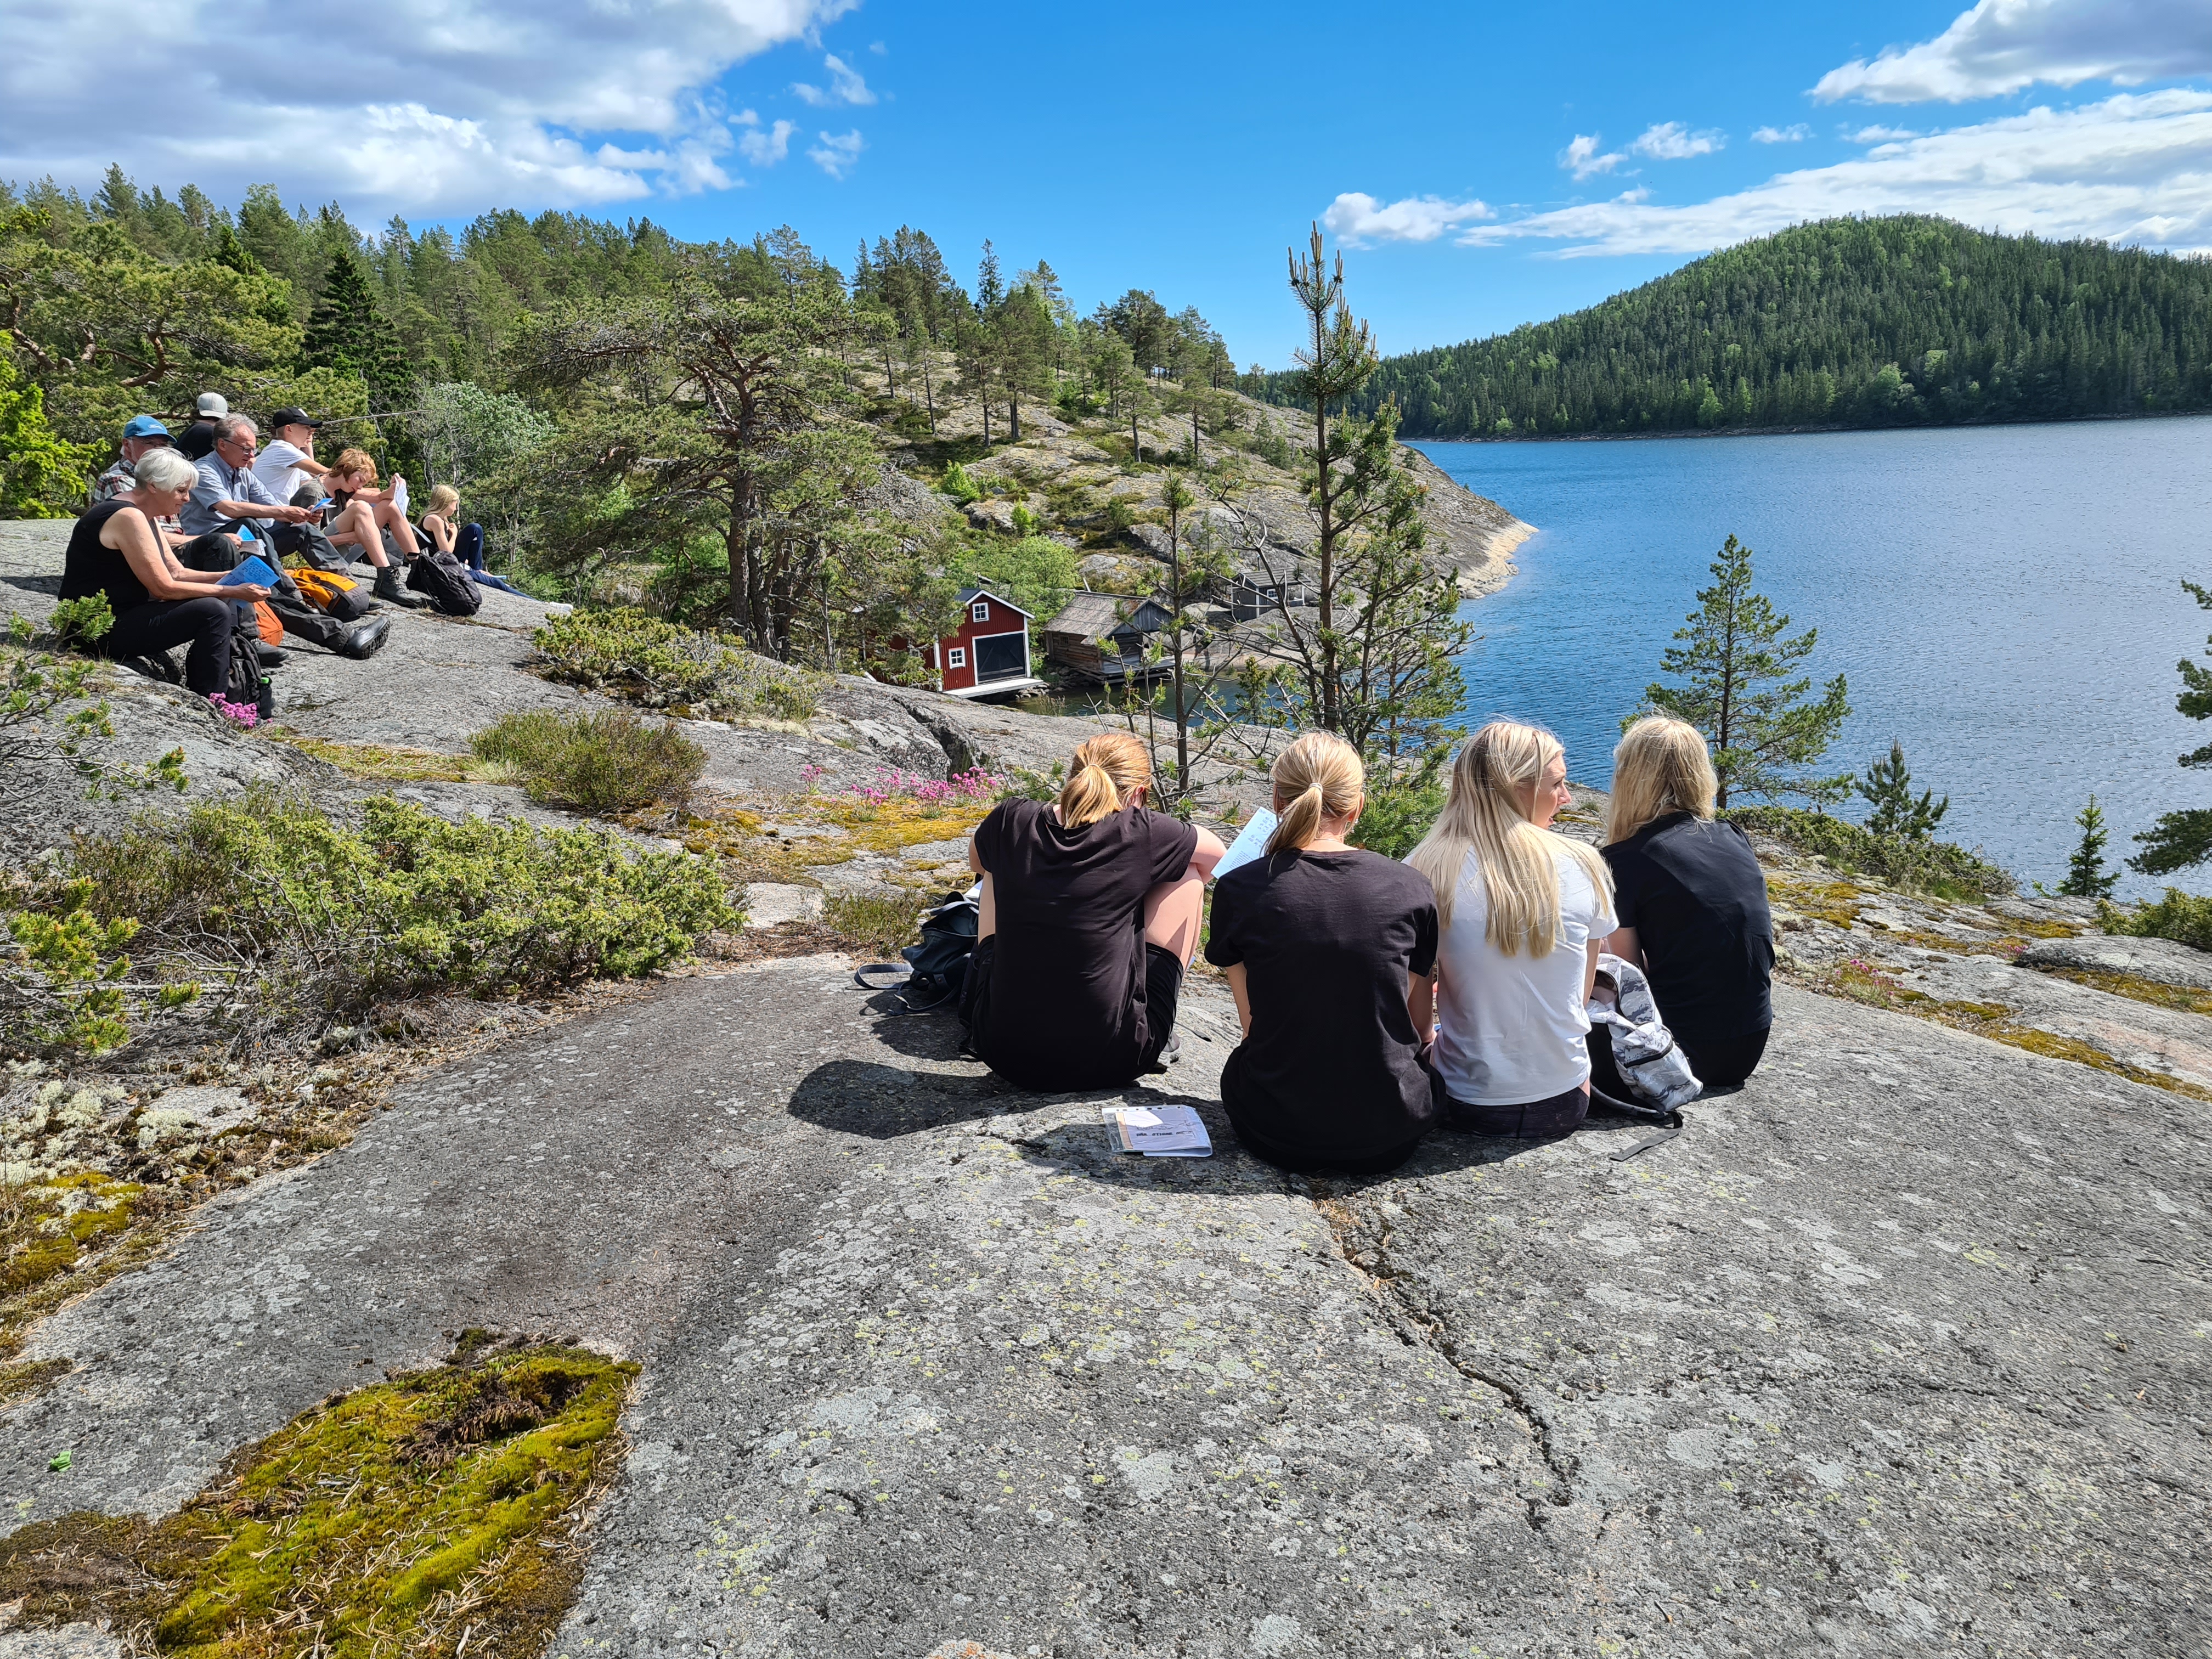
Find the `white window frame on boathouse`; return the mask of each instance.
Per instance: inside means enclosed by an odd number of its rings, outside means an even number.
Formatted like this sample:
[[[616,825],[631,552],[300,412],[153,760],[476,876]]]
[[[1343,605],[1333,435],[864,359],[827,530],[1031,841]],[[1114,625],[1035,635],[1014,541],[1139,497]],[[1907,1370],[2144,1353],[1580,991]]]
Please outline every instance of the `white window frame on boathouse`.
[[[991,618],[991,609],[988,600],[978,599],[971,604],[970,610],[971,621],[975,623],[988,623]]]
[[[951,647],[947,649],[947,665],[949,669],[960,669],[967,666],[967,652],[964,647]]]

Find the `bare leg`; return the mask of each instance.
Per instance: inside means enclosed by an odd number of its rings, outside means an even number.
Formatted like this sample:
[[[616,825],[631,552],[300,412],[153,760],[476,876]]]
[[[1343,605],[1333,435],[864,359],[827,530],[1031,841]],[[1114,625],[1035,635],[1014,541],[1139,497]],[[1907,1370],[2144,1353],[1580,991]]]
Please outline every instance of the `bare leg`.
[[[1179,879],[1149,889],[1143,902],[1144,939],[1174,952],[1187,969],[1194,957],[1200,933],[1203,912],[1204,879],[1194,865]]]
[[[325,532],[335,546],[348,547],[357,545],[372,566],[381,568],[389,564],[370,505],[357,499],[346,506]]]
[[[978,945],[984,939],[990,937],[995,933],[995,904],[993,879],[988,872],[981,876],[978,907]]]
[[[371,504],[376,523],[390,532],[410,560],[416,558],[421,549],[413,528],[405,517],[387,501]]]

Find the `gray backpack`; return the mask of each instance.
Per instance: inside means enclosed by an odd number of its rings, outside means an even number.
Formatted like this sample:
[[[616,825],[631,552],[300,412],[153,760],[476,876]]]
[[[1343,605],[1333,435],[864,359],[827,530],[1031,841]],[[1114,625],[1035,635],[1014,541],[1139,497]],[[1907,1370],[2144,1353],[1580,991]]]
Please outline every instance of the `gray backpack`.
[[[1595,988],[1586,1010],[1592,1024],[1609,1026],[1612,1051],[1617,1070],[1638,1098],[1635,1103],[1669,1114],[1697,1098],[1703,1088],[1662,1018],[1643,969],[1609,952],[1600,956]]]

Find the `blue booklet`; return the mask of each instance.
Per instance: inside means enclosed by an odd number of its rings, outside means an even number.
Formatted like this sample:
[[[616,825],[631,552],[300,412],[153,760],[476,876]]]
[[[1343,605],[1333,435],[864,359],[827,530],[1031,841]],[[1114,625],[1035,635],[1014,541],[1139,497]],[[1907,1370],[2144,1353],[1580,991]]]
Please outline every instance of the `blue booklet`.
[[[222,586],[253,584],[274,587],[279,580],[277,573],[265,562],[258,556],[249,556],[240,562],[231,571],[221,577],[217,585]]]

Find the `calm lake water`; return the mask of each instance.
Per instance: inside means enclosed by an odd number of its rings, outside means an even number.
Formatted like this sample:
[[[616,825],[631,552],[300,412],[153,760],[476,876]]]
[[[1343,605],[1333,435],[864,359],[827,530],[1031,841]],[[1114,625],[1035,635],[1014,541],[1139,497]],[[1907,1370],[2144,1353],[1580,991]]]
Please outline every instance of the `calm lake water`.
[[[1516,555],[1522,573],[1505,590],[1468,606],[1483,638],[1462,664],[1474,719],[1510,714],[1559,732],[1576,780],[1602,787],[1622,716],[1635,707],[1729,532],[1753,548],[1759,586],[1802,628],[1818,625],[1815,679],[1846,673],[1855,712],[1832,759],[1855,770],[1899,738],[1917,782],[1952,799],[1941,834],[1984,851],[2023,878],[2056,884],[2078,836],[2070,820],[2093,790],[2106,810],[2115,864],[2160,811],[2212,803],[2212,774],[2180,770],[2174,758],[2212,738],[2212,730],[2175,713],[2176,659],[2203,650],[2212,621],[2179,586],[2182,577],[2212,583],[2212,417],[1970,429],[1693,440],[1419,445],[1443,470],[1539,529]],[[2181,884],[2212,890],[2212,872],[2191,872]],[[2156,884],[2130,877],[2123,891],[2154,893]]]

